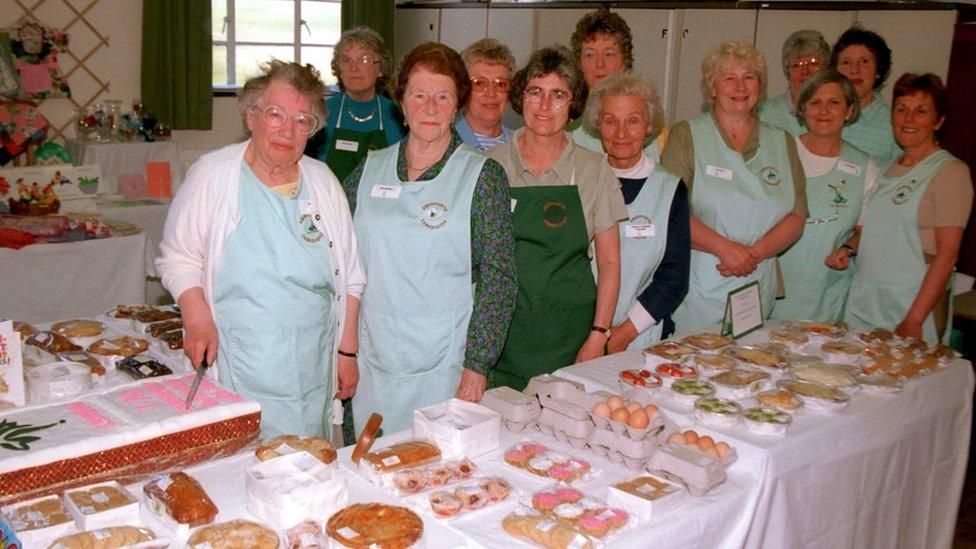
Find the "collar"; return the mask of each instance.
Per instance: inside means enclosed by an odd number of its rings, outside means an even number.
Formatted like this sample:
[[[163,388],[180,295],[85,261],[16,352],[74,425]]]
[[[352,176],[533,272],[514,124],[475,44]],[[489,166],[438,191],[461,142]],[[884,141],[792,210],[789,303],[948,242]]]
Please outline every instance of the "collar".
[[[575,164],[574,152],[576,146],[570,134],[563,130],[563,136],[566,141],[566,145],[554,164],[542,174],[550,171],[554,173],[561,183],[568,186],[572,181]],[[527,173],[531,176],[532,175],[526,166],[521,154],[518,144],[519,137],[527,130],[523,127],[512,133],[511,140],[512,145],[510,149],[511,162],[516,172],[520,175]]]
[[[656,165],[654,160],[642,152],[640,158],[636,164],[630,168],[624,169],[611,168],[615,176],[619,179],[645,179],[649,177],[653,171]]]

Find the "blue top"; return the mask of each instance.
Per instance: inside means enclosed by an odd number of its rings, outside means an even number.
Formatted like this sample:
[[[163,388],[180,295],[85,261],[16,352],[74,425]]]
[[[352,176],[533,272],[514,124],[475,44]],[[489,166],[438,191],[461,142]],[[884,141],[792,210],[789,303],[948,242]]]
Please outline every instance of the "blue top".
[[[486,137],[476,135],[463,114],[459,114],[455,121],[455,128],[462,139],[464,143],[482,152],[495,147],[511,140],[513,131],[502,124],[502,135],[496,138]]]
[[[324,103],[328,114],[325,127],[309,138],[305,151],[306,155],[325,162],[328,156],[328,145],[334,128],[339,127],[363,133],[367,133],[379,130],[381,119],[388,146],[399,142],[407,134],[403,122],[403,116],[398,106],[385,96],[378,94],[371,100],[364,102],[355,101],[343,93],[338,93],[328,98]],[[353,114],[361,120],[374,113],[373,118],[360,122],[353,118]],[[380,109],[377,114],[377,101]],[[340,114],[340,103],[342,107]]]

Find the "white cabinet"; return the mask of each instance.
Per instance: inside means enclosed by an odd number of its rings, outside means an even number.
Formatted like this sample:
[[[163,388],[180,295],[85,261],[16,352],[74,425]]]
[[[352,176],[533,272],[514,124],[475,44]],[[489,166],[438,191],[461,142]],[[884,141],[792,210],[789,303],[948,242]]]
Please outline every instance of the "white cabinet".
[[[535,49],[535,33],[536,17],[539,10],[522,8],[518,9],[496,9],[487,10],[488,36],[495,38],[508,46],[515,57],[517,66],[523,65]]]
[[[439,18],[441,10],[437,9],[397,9],[395,13],[395,41],[394,64],[396,65],[403,56],[419,44],[429,41],[439,41]]]
[[[667,67],[671,57],[668,51],[669,33],[669,15],[672,10],[656,9],[624,9],[617,12],[627,21],[633,34],[634,50],[634,70],[648,77],[657,87],[663,98],[665,92]]]

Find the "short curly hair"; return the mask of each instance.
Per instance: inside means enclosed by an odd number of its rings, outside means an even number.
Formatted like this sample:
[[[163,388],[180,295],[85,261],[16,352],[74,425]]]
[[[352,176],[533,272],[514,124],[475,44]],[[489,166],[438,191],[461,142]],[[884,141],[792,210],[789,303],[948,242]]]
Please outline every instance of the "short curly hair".
[[[893,89],[892,100],[893,108],[896,100],[901,97],[913,95],[917,93],[927,94],[932,98],[937,118],[943,118],[946,114],[947,91],[940,77],[932,73],[919,74],[915,73],[906,73],[897,79]]]
[[[841,35],[833,47],[831,57],[831,64],[834,69],[838,68],[840,54],[849,47],[857,45],[865,46],[874,56],[876,64],[876,78],[871,89],[876,90],[883,86],[890,74],[892,63],[892,51],[883,38],[878,34],[859,26],[853,26]]]
[[[325,125],[327,114],[324,99],[326,87],[318,70],[311,64],[302,65],[294,62],[283,61],[273,58],[269,61],[258,66],[262,74],[248,79],[237,96],[238,107],[242,118],[246,118],[247,112],[251,107],[256,107],[273,81],[280,81],[291,86],[309,101],[313,115],[318,119],[314,130],[310,135],[315,133]]]
[[[569,108],[569,119],[575,119],[581,115],[585,107],[587,95],[587,88],[584,77],[578,63],[572,56],[571,51],[564,46],[550,46],[536,51],[531,56],[524,67],[517,72],[513,78],[509,92],[509,100],[514,112],[523,115],[523,107],[524,93],[529,82],[533,79],[551,74],[555,74],[564,80],[573,95]]]
[[[758,74],[760,87],[760,96],[754,111],[766,96],[768,77],[765,57],[761,52],[749,43],[737,41],[730,41],[718,45],[708,53],[702,62],[701,67],[702,76],[701,89],[704,103],[709,109],[714,106],[714,99],[712,93],[719,72],[731,62],[737,62],[741,63]]]
[[[461,57],[467,67],[477,62],[482,62],[506,67],[511,75],[517,70],[515,58],[508,46],[494,38],[484,38],[471,44],[461,52]]]
[[[345,90],[340,74],[340,62],[344,49],[353,44],[357,44],[371,51],[379,57],[380,74],[375,83],[375,92],[381,92],[385,89],[389,76],[392,71],[392,64],[391,57],[380,34],[372,28],[362,26],[353,28],[343,32],[335,48],[331,62],[331,73],[336,77],[340,90]]]
[[[573,55],[577,62],[581,60],[582,49],[583,43],[593,38],[598,34],[602,33],[616,39],[620,47],[624,60],[625,68],[630,71],[633,67],[633,39],[630,27],[620,15],[601,8],[585,14],[578,22],[570,40]]]
[[[411,72],[418,67],[422,67],[436,74],[447,76],[453,80],[456,90],[458,107],[466,105],[471,94],[471,82],[464,63],[460,55],[453,49],[443,44],[435,42],[426,42],[417,46],[402,58],[395,76],[391,83],[390,93],[394,100],[401,105],[409,80]]]
[[[657,135],[663,124],[663,111],[659,94],[655,86],[645,77],[635,72],[629,71],[623,71],[609,76],[598,83],[589,93],[583,119],[587,129],[594,135],[599,135],[599,125],[603,102],[609,98],[624,95],[631,95],[639,97],[645,105],[645,113],[648,124],[648,135]]]

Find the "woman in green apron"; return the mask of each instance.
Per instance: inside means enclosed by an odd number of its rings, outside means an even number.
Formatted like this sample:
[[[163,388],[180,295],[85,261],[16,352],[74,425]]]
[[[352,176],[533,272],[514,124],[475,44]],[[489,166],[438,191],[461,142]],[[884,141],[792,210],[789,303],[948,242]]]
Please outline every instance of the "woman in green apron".
[[[204,155],[190,170],[169,210],[157,266],[164,284],[180,305],[185,331],[184,349],[194,366],[215,362],[220,383],[262,404],[261,436],[288,434],[330,437],[336,445],[341,440],[333,426],[342,419],[337,399],[352,397],[356,390],[357,316],[365,279],[356,250],[356,240],[346,201],[339,182],[323,163],[301,155],[309,135],[317,130],[325,116],[320,99],[324,87],[315,68],[274,60],[265,67],[263,74],[247,81],[238,101],[252,139]]]
[[[951,278],[973,199],[972,181],[967,166],[939,146],[937,132],[945,121],[945,90],[939,77],[932,74],[917,75],[909,73],[899,79],[894,88],[891,122],[896,138],[904,153],[883,171],[873,195],[865,206],[862,233],[849,239],[837,260],[837,267],[847,267],[846,255],[858,254],[853,282],[844,319],[861,328],[894,328],[896,335],[923,339],[930,343],[948,340],[951,316]]]
[[[688,289],[690,245],[689,207],[686,188],[679,178],[659,166],[643,150],[645,138],[653,133],[664,117],[657,90],[643,77],[627,70],[610,76],[600,82],[591,91],[583,118],[588,127],[599,132],[610,165],[621,184],[621,190],[630,218],[619,225],[621,248],[621,286],[607,348],[610,353],[631,349],[640,349],[671,335],[674,325],[669,316]]]
[[[759,286],[763,316],[769,317],[778,290],[774,257],[800,237],[806,216],[805,179],[792,137],[782,129],[771,127],[758,120],[755,110],[766,88],[766,65],[761,53],[748,43],[727,42],[712,50],[702,63],[702,92],[711,107],[709,114],[673,126],[661,165],[691,183],[691,228],[692,246],[689,291],[673,316],[678,332],[690,332],[717,326],[723,319],[729,292],[756,281]]]
[[[784,284],[785,297],[776,303],[772,318],[782,320],[841,320],[851,281],[851,271],[833,269],[828,264],[831,256],[853,233],[861,212],[864,197],[869,195],[877,175],[877,168],[867,155],[841,139],[843,127],[857,118],[859,111],[858,98],[851,82],[837,71],[829,70],[812,76],[802,88],[799,95],[799,111],[809,130],[795,139],[807,179],[806,191],[809,214],[803,236],[779,257]]]
[[[489,152],[505,169],[511,186],[511,206],[517,249],[518,271],[518,295],[515,313],[502,354],[491,375],[490,383],[523,389],[530,377],[604,355],[620,286],[620,244],[617,223],[628,217],[618,183],[604,157],[576,145],[564,130],[570,117],[579,117],[586,101],[583,77],[567,48],[555,47],[536,51],[514,78],[509,98],[514,109],[524,116],[526,126],[515,133],[512,141]],[[592,242],[599,276],[595,282],[591,269],[589,251]]]
[[[484,391],[488,372],[500,353],[515,304],[516,272],[507,180],[501,166],[465,144],[451,127],[459,105],[466,103],[472,86],[459,54],[442,44],[424,43],[405,56],[396,76],[394,94],[404,111],[410,132],[400,144],[370,153],[365,162],[346,179],[347,193],[355,207],[354,222],[369,283],[363,295],[360,329],[360,384],[352,406],[355,424],[362,427],[374,411],[384,417],[383,429],[388,433],[410,428],[414,410],[455,397],[478,402]]]
[[[831,67],[850,79],[860,99],[860,114],[855,122],[845,127],[842,136],[844,140],[870,155],[881,166],[885,166],[902,153],[893,136],[890,115],[890,108],[881,98],[880,90],[890,73],[892,57],[891,50],[881,36],[871,31],[855,26],[844,32],[832,48]]]
[[[799,93],[804,82],[810,77],[827,68],[830,55],[830,48],[821,33],[815,30],[805,29],[794,32],[784,41],[781,57],[783,72],[788,82],[788,90],[782,94],[766,100],[760,105],[758,113],[760,120],[772,126],[781,128],[796,136],[804,132],[803,121],[797,117]]]
[[[344,32],[340,38],[331,61],[331,68],[341,92],[325,100],[328,117],[324,128],[309,140],[305,153],[327,163],[341,182],[365,157],[368,151],[380,149],[400,141],[404,135],[402,116],[394,103],[380,94],[385,88],[391,68],[390,58],[382,39],[376,31],[367,27],[357,27]]]

